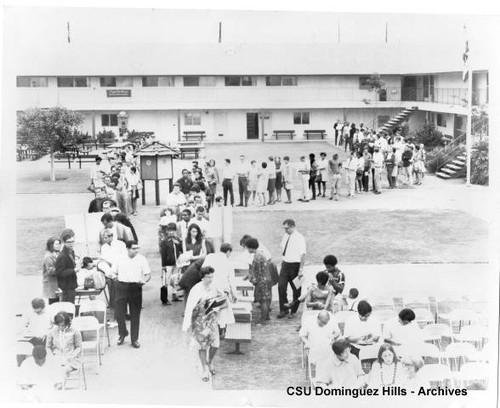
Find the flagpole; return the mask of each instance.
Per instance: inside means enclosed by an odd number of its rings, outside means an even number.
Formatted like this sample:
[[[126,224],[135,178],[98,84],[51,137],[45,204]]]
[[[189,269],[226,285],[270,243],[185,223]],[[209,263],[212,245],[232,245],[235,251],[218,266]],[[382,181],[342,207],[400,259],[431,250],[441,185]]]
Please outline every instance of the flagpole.
[[[471,161],[472,139],[472,70],[469,63],[468,74],[468,78],[467,115],[466,141],[466,154],[467,160],[466,169],[466,186],[470,186],[471,174]]]

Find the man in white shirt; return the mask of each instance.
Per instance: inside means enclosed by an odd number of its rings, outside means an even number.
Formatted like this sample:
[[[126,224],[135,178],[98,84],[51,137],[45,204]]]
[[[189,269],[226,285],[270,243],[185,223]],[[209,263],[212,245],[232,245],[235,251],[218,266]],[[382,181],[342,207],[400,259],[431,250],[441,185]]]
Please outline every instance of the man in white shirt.
[[[358,167],[358,159],[356,156],[356,150],[351,150],[349,159],[347,161],[345,167],[347,181],[348,189],[348,196],[352,198],[354,197],[355,191],[356,175],[356,171]]]
[[[196,209],[195,217],[190,220],[188,224],[188,229],[191,224],[197,224],[200,228],[204,238],[207,238],[207,234],[209,230],[209,222],[205,217],[205,208],[202,206],[198,206]],[[187,235],[187,229],[186,231],[186,236],[182,239],[185,239]]]
[[[366,301],[363,300],[358,303],[358,314],[348,318],[345,323],[344,330],[344,337],[352,344],[352,353],[357,356],[359,356],[359,351],[360,347],[373,344],[377,342],[381,336],[381,324],[379,320],[372,316],[372,306]]]
[[[91,184],[94,188],[95,189],[99,189],[106,186],[104,185],[103,178],[106,173],[104,168],[105,167],[101,165],[102,161],[102,158],[98,156],[95,160],[95,165],[91,170],[91,175],[90,173],[91,180]]]
[[[297,171],[299,175],[299,178],[301,182],[301,198],[298,199],[298,201],[309,202],[310,193],[309,188],[310,169],[310,164],[306,160],[305,156],[301,156],[300,161],[297,166]]]
[[[374,153],[372,158],[374,171],[374,184],[375,194],[381,194],[381,178],[382,168],[384,161],[384,155],[380,151],[380,146],[377,141],[374,147]]]
[[[383,338],[385,342],[404,350],[404,354],[413,354],[424,341],[423,334],[418,324],[415,320],[416,316],[413,310],[407,308],[400,311],[399,315],[388,321],[384,324]],[[401,355],[401,350],[399,350],[399,354]]]
[[[48,392],[57,389],[61,389],[64,380],[65,372],[59,363],[52,355],[52,353],[48,353],[44,345],[38,345],[33,348],[32,357],[28,357],[22,364],[19,370],[18,384],[25,390],[33,388],[36,392]]]
[[[294,317],[300,304],[298,300],[301,294],[301,288],[294,285],[293,280],[297,277],[302,278],[306,252],[306,242],[304,236],[297,231],[294,219],[286,219],[283,223],[285,233],[282,239],[280,246],[282,253],[282,263],[279,276],[278,287],[280,312],[276,318],[282,318],[288,315],[288,309],[285,304],[288,304],[287,291],[289,283],[293,292],[293,305],[290,309],[290,313],[289,318]]]
[[[349,341],[345,339],[333,341],[332,348],[333,354],[332,358],[328,361],[325,369],[318,373],[317,380],[318,383],[323,383],[335,388],[339,388],[343,387],[348,388],[361,388],[366,383],[365,378],[365,374],[362,369],[360,361],[355,355],[351,354]]]
[[[227,206],[227,197],[229,192],[231,206],[235,206],[234,205],[233,180],[236,173],[231,165],[231,161],[228,157],[225,160],[225,165],[222,170],[222,176],[223,182],[222,182],[224,202],[224,206]]]
[[[180,207],[186,204],[186,196],[182,193],[180,184],[178,183],[174,183],[172,192],[167,195],[166,200],[166,205],[169,207],[174,207],[176,210],[176,212],[179,211]]]
[[[239,197],[240,201],[237,206],[241,207],[243,206],[248,207],[248,200],[249,196],[248,189],[249,178],[250,166],[246,160],[244,155],[240,155],[240,162],[236,168],[236,173],[238,177]]]
[[[138,341],[140,320],[140,316],[142,305],[142,286],[151,279],[151,271],[148,263],[145,257],[139,254],[139,246],[136,240],[131,240],[126,243],[127,252],[127,256],[120,258],[113,267],[113,272],[116,277],[116,292],[115,311],[118,324],[119,336],[117,344],[122,345],[128,333],[125,321],[125,316],[128,304],[130,312],[131,346],[138,349],[141,345]]]

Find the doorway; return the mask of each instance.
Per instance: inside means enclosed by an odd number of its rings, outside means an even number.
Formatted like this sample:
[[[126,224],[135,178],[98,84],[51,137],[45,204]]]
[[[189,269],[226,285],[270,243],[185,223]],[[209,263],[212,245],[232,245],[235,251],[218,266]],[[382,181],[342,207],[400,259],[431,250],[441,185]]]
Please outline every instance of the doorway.
[[[247,113],[247,139],[251,140],[252,139],[259,139],[259,117],[258,113],[250,112],[252,113]]]

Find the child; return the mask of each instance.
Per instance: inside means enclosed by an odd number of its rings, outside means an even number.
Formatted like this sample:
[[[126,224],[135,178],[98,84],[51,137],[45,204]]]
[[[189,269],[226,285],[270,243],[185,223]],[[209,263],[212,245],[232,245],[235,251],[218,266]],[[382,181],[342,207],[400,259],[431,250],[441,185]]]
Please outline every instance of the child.
[[[359,301],[358,297],[359,293],[358,289],[354,288],[350,288],[349,291],[348,297],[344,298],[344,306],[343,310],[353,311],[357,311],[357,306]]]
[[[46,338],[52,327],[52,320],[50,315],[45,311],[45,301],[41,298],[35,298],[31,301],[32,309],[32,313],[28,317],[25,327],[22,334],[24,338],[29,339],[29,342],[33,344],[33,346],[40,345],[45,346]]]
[[[177,260],[182,251],[182,241],[177,235],[177,227],[175,223],[169,223],[166,228],[166,238],[160,242],[160,252],[162,267],[162,285],[160,293],[161,300],[164,305],[168,305],[172,304],[168,300],[168,286],[171,279],[177,272]],[[172,293],[172,301],[178,301],[176,294]]]

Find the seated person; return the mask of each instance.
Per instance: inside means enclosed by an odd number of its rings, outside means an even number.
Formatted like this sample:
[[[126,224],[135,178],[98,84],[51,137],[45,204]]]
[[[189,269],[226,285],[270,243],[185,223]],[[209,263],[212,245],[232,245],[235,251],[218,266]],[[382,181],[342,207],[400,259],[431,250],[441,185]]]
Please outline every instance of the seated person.
[[[186,198],[184,194],[182,193],[181,189],[181,185],[178,183],[174,183],[172,192],[167,195],[166,202],[167,206],[176,208],[176,213],[180,212],[180,207],[185,205],[186,203]]]
[[[359,292],[357,288],[351,288],[350,287],[348,296],[344,299],[344,306],[343,310],[356,311],[357,311],[357,306],[359,302]]]
[[[379,350],[377,359],[373,364],[369,374],[368,385],[371,388],[380,388],[388,386],[401,386],[406,380],[407,375],[403,366],[399,361],[396,353],[391,345],[387,344],[382,344]]]
[[[352,344],[352,353],[359,357],[359,346],[368,345],[376,343],[381,336],[381,324],[379,320],[371,315],[372,313],[372,306],[366,301],[363,300],[358,303],[357,311],[358,309],[358,314],[348,318],[345,322],[344,331],[344,337]]]
[[[421,378],[418,373],[423,366],[424,362],[421,357],[407,356],[402,359],[402,363],[406,371],[406,379],[402,386],[409,391],[413,391],[417,392],[421,387],[428,388],[432,388],[429,382]]]
[[[333,287],[334,291],[334,296],[342,294],[345,286],[345,277],[344,273],[339,270],[336,266],[338,262],[337,258],[333,255],[328,255],[323,259],[323,263],[326,269],[325,270],[329,275],[329,284]]]
[[[102,289],[106,286],[105,276],[103,272],[98,271],[97,267],[94,264],[92,258],[88,257],[84,257],[82,260],[82,265],[81,269],[77,273],[77,281],[78,287],[86,289]]]
[[[331,310],[333,295],[334,292],[333,287],[328,284],[329,278],[328,272],[321,271],[316,274],[316,279],[317,283],[308,288],[307,292],[294,302],[292,302],[284,306],[292,308],[294,303],[299,302],[306,301],[306,306],[311,309],[316,310],[323,310],[321,309]]]
[[[308,350],[308,361],[316,366],[316,376],[320,378],[328,374],[324,372],[326,364],[331,356],[331,346],[334,340],[338,338],[341,333],[337,324],[331,319],[330,314],[325,310],[318,311],[317,319],[313,322],[308,320],[301,328],[299,334],[304,344],[304,348]]]
[[[415,313],[410,309],[406,308],[401,310],[398,316],[386,322],[384,326],[383,337],[384,341],[394,346],[402,346],[407,352],[411,352],[424,342],[422,331],[416,321],[415,323]]]
[[[32,307],[32,313],[28,316],[25,327],[21,335],[26,339],[30,338],[29,342],[35,346],[37,345],[41,345],[45,346],[46,338],[52,327],[52,320],[50,314],[46,312],[45,305],[45,301],[41,298],[34,298],[31,303]]]
[[[361,364],[358,358],[350,352],[350,343],[345,339],[340,339],[333,342],[332,347],[333,355],[329,360],[324,372],[320,372],[320,376],[317,377],[317,382],[319,385],[324,384],[335,388],[339,388],[343,387],[348,388],[362,388],[365,384],[365,375],[362,369]]]
[[[80,369],[80,360],[82,349],[82,337],[80,332],[71,326],[71,318],[69,314],[65,312],[58,312],[54,318],[54,327],[47,337],[47,349],[51,351],[53,355],[57,357],[57,360],[60,366],[64,367],[66,373]]]
[[[51,355],[47,353],[45,346],[41,345],[37,345],[33,348],[32,357],[28,357],[22,364],[19,369],[18,383],[23,390],[32,389],[40,389],[46,391],[57,389],[61,389],[64,381],[64,371],[61,367]]]

